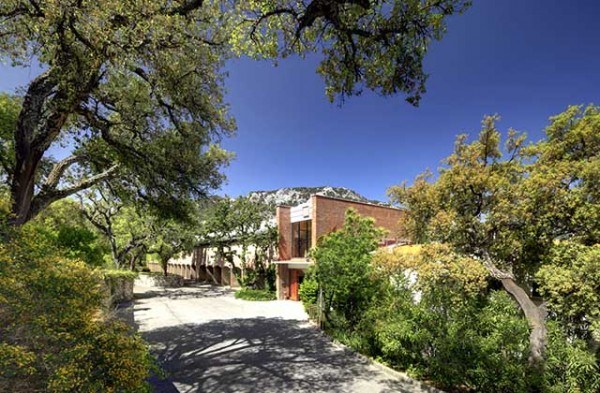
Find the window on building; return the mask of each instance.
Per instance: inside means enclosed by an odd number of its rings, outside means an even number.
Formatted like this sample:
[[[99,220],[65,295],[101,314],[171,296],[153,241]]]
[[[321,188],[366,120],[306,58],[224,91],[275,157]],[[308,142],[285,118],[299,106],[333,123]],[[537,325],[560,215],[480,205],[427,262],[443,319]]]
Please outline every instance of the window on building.
[[[311,246],[311,220],[306,220],[308,221],[303,221],[292,224],[293,239],[292,248],[292,257],[297,258],[303,258],[307,257],[309,251]]]

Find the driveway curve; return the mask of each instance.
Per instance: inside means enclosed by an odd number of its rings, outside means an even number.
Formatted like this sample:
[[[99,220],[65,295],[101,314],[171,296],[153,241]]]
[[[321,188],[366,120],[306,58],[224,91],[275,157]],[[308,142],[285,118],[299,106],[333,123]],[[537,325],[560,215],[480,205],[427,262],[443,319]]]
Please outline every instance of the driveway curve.
[[[386,392],[435,392],[431,388],[374,364],[333,343],[308,321],[300,303],[287,301],[253,302],[235,299],[230,289],[205,285],[175,289],[164,289],[136,287],[136,299],[134,307],[134,320],[140,332],[151,345],[154,353],[167,373],[167,379],[162,381],[154,380],[155,391],[163,393],[178,392],[361,392],[369,393]]]

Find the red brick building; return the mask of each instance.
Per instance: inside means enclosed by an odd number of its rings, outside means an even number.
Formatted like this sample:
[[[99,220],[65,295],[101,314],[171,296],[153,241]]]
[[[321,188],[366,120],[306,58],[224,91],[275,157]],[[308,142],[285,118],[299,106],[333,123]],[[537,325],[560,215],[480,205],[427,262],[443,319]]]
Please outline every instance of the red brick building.
[[[309,249],[316,244],[318,238],[342,227],[344,222],[346,210],[354,208],[359,214],[375,219],[376,225],[385,228],[388,232],[388,237],[382,240],[382,246],[399,242],[399,223],[405,211],[397,208],[318,195],[311,196],[307,202],[292,207],[284,206],[277,206],[275,221],[280,235],[276,259],[277,285],[278,299],[299,300],[298,290],[306,269],[314,263],[308,257]],[[230,266],[218,253],[215,248],[199,246],[190,254],[180,256],[169,261],[168,273],[180,275],[187,279],[211,282],[218,285],[239,286]],[[149,263],[149,268],[153,271],[161,271],[159,264]],[[240,262],[235,260],[236,265]]]
[[[392,244],[399,241],[399,223],[404,213],[401,209],[373,204],[353,201],[317,195],[313,195],[307,202],[294,207],[278,206],[276,212],[276,222],[279,232],[278,261],[275,262],[277,266],[277,291],[278,299],[284,299],[299,300],[298,290],[306,269],[314,263],[307,256],[311,247],[315,245],[320,237],[341,228],[343,225],[346,211],[350,208],[354,209],[361,215],[373,218],[378,226],[388,230],[388,237],[382,240],[382,245]]]

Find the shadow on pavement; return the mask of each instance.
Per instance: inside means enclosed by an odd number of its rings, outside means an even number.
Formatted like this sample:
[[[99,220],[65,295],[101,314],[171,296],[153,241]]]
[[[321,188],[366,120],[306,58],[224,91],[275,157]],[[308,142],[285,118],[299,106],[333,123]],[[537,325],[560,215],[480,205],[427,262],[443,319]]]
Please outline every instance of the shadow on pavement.
[[[166,297],[171,299],[180,298],[211,298],[223,296],[235,292],[228,287],[205,285],[194,285],[178,288],[163,288],[159,287],[147,288],[142,292],[134,292],[134,299],[147,299],[157,297]]]
[[[216,320],[209,323],[162,328],[142,334],[152,344],[159,361],[169,375],[168,380],[188,386],[183,392],[369,392],[416,392],[413,384],[389,377],[373,368],[365,360],[334,346],[317,330],[303,321],[294,321],[270,318]],[[173,392],[169,388],[155,385],[158,392]]]

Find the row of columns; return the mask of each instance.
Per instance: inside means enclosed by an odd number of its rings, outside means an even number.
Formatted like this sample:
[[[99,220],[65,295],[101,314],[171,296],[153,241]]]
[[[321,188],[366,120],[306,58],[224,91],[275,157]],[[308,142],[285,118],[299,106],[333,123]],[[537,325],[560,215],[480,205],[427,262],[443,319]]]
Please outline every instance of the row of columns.
[[[225,285],[238,286],[237,280],[229,267],[197,265],[169,263],[167,267],[167,273],[180,276],[186,279],[202,282],[203,281],[207,281],[217,285]],[[148,267],[151,272],[163,272],[162,268],[159,263],[149,262]]]

